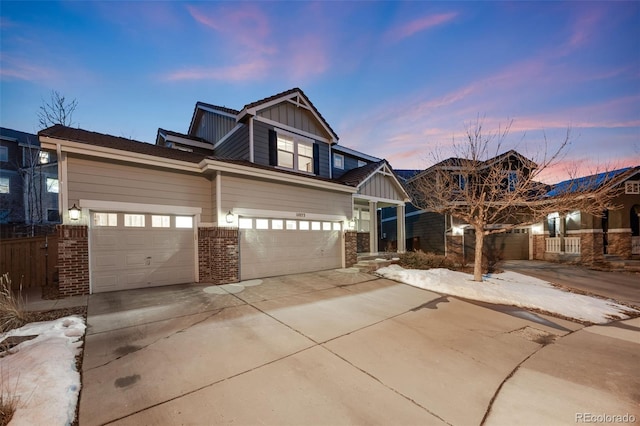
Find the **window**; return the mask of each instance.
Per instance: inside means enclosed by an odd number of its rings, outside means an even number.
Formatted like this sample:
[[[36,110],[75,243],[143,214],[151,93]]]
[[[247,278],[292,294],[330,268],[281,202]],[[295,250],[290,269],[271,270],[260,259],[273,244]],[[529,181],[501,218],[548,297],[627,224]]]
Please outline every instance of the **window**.
[[[117,226],[117,213],[94,213],[94,226],[106,226],[113,227]]]
[[[9,194],[10,192],[10,181],[9,177],[0,177],[0,194]]]
[[[50,162],[50,153],[45,151],[40,151],[39,154],[39,163],[42,164],[46,164]]]
[[[256,229],[269,229],[269,220],[267,219],[256,219]]]
[[[329,222],[323,222],[322,225],[322,230],[325,231],[330,231],[331,229],[331,223]]]
[[[509,171],[508,174],[508,190],[511,192],[515,191],[516,189],[517,184],[518,180],[518,172],[516,171]]]
[[[458,174],[454,176],[454,183],[462,190],[464,190],[466,188],[467,184],[467,180],[466,176],[461,174]]]
[[[58,179],[52,178],[46,178],[46,184],[47,192],[52,193],[59,193],[59,183]]]
[[[640,194],[640,181],[627,181],[625,184],[625,193],[628,194]]]
[[[320,230],[321,228],[321,223],[319,222],[312,222],[311,225],[311,229],[314,230]]]
[[[362,167],[368,164],[364,161],[360,160],[358,160],[357,165],[358,167]]]
[[[299,229],[302,230],[309,230],[309,222],[307,221],[300,221],[299,224]]]
[[[1,210],[0,211],[0,223],[8,223],[9,217],[9,210],[7,209],[3,209]]]
[[[145,227],[145,215],[141,214],[125,214],[124,217],[124,226],[127,227]]]
[[[277,135],[277,165],[281,167],[312,173],[314,173],[313,140],[304,140],[300,137],[296,137],[279,133]]]
[[[59,211],[56,209],[47,209],[47,221],[50,222],[60,222],[60,218]]]
[[[155,228],[169,228],[170,226],[170,216],[160,215],[152,215],[152,227]]]
[[[338,222],[334,222],[333,225],[333,230],[336,231],[340,231],[341,229],[341,224]]]
[[[253,224],[251,218],[239,218],[239,229],[252,229]]]
[[[0,146],[0,161],[5,162],[9,161],[8,160],[8,148],[4,146]]]
[[[354,213],[355,213],[354,217],[356,222],[356,232],[370,232],[370,213],[368,209],[356,209]]]
[[[274,219],[270,222],[272,222],[272,229],[277,230],[282,230],[283,228],[283,220],[278,219]]]
[[[341,154],[334,153],[333,156],[333,164],[334,168],[340,169],[344,169],[344,156]]]
[[[191,216],[176,216],[175,219],[175,224],[176,228],[193,228],[193,217]]]
[[[287,220],[286,223],[286,229],[289,230],[296,230],[297,228],[296,221],[294,220]]]

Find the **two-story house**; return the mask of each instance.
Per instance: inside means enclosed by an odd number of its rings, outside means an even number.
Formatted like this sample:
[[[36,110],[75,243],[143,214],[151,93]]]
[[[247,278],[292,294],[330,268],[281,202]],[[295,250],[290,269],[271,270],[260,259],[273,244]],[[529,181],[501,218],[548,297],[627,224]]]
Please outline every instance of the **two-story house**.
[[[75,259],[72,265],[62,264],[60,268],[60,294],[70,295],[190,282],[226,283],[263,277],[344,267],[356,263],[357,229],[368,235],[369,251],[378,252],[376,210],[391,206],[402,217],[408,196],[390,166],[386,161],[338,145],[338,136],[303,92],[296,88],[246,105],[239,110],[197,102],[187,134],[159,128],[155,145],[63,126],[54,126],[38,133],[42,147],[60,152],[60,201],[64,217],[60,232],[60,257]],[[404,228],[401,220],[396,231],[403,236]]]
[[[3,236],[20,235],[26,232],[26,225],[43,225],[59,223],[58,196],[57,161],[56,152],[41,151],[37,135],[6,128],[0,128],[0,223],[3,229]]]
[[[445,255],[455,253],[463,256],[468,262],[474,259],[475,236],[473,228],[459,219],[450,215],[441,214],[415,205],[407,204],[404,220],[406,228],[406,247],[410,250],[420,250]],[[526,179],[538,165],[515,151],[512,150],[473,165],[474,173],[472,178],[465,173],[465,165],[467,161],[460,158],[448,158],[424,170],[399,170],[400,181],[408,188],[408,192],[415,197],[421,197],[414,189],[416,182],[431,176],[441,178],[446,175],[452,186],[461,190],[468,186],[470,178],[483,179],[483,173],[494,173],[499,170],[501,177],[501,191],[509,192],[519,179]],[[485,250],[495,257],[502,259],[529,259],[530,248],[533,242],[530,238],[530,226],[513,226],[514,219],[504,217],[504,223],[493,223],[491,227],[504,228],[504,232],[493,234],[486,237]],[[382,209],[382,233],[389,246],[395,247],[398,241],[396,233],[397,217],[394,210]],[[455,198],[455,190],[450,194]]]

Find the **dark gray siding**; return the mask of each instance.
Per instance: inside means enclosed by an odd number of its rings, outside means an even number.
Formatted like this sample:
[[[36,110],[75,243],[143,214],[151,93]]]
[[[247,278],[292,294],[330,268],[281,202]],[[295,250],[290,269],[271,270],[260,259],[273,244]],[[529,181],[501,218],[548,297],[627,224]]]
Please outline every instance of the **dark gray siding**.
[[[195,136],[200,137],[214,144],[231,131],[236,124],[235,118],[233,118],[204,111],[199,123]]]
[[[214,155],[220,157],[236,159],[249,160],[249,127],[243,124],[242,127],[235,131],[229,138],[216,148],[215,147]]]
[[[361,159],[357,158],[338,152],[338,154],[342,154],[344,157],[344,169],[341,169],[333,167],[333,157],[331,163],[333,176],[334,180],[338,178],[348,171],[354,169],[358,167],[358,160],[363,161],[367,164],[371,162]]]
[[[255,120],[254,121],[254,161],[256,164],[269,165],[269,139],[268,135],[270,130],[274,129],[274,126]],[[318,175],[329,179],[329,146],[326,142],[314,141],[319,147],[319,157],[320,169]]]

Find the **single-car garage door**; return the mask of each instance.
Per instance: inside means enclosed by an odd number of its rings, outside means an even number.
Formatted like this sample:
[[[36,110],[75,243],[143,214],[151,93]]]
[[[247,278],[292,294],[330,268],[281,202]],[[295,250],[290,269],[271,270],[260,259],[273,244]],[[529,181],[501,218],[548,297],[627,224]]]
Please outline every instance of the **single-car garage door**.
[[[192,216],[118,213],[104,212],[91,212],[90,251],[91,284],[93,293],[193,282],[195,278],[195,252],[194,221]]]
[[[240,236],[241,280],[273,276],[316,271],[342,267],[342,235],[340,222],[254,218],[239,217]]]

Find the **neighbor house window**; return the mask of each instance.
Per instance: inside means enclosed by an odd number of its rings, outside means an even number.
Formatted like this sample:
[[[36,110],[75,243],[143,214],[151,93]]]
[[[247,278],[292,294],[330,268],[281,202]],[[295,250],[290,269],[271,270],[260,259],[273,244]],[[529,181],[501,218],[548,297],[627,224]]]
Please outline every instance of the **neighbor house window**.
[[[46,180],[46,184],[47,192],[52,193],[59,193],[59,183],[58,179],[52,178],[47,178]]]
[[[509,172],[508,173],[508,190],[511,192],[515,191],[517,185],[518,179],[518,172],[516,171],[511,171]]]
[[[60,220],[59,211],[56,209],[47,209],[47,221],[50,222],[59,222]]]
[[[125,214],[124,217],[124,226],[127,227],[145,227],[145,215],[143,214]]]
[[[10,192],[10,179],[7,177],[0,177],[0,194],[9,194]]]
[[[1,210],[0,211],[0,223],[8,223],[9,217],[9,210],[7,209],[3,209]]]
[[[106,226],[113,227],[117,226],[117,213],[94,213],[94,226]]]
[[[277,135],[277,165],[281,167],[313,173],[314,172],[313,165],[313,142],[310,140],[279,133]]]
[[[628,194],[640,194],[640,181],[629,181],[625,183],[625,193]]]
[[[42,164],[46,164],[50,162],[50,153],[45,151],[40,151],[39,154],[39,163]]]
[[[338,169],[344,169],[344,156],[341,154],[334,153],[333,156],[333,166]]]
[[[8,148],[4,146],[0,146],[0,161],[5,162],[9,161],[8,160]]]

